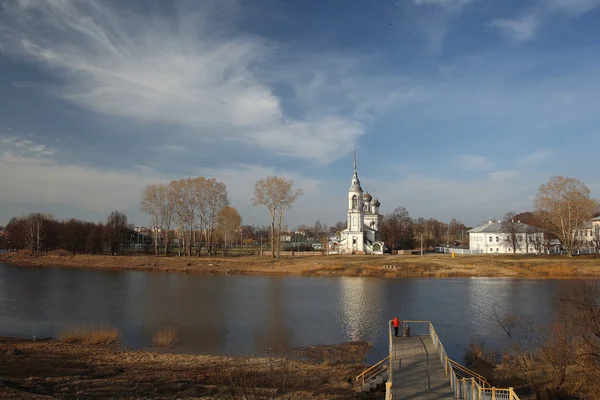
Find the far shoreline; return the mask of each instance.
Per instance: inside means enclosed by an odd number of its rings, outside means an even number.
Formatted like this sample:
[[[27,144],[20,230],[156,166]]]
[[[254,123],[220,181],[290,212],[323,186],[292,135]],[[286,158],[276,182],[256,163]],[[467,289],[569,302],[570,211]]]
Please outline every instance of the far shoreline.
[[[374,255],[284,256],[280,258],[272,258],[268,256],[214,257],[189,257],[142,255],[125,255],[121,256],[99,255],[72,255],[64,250],[42,255],[33,255],[28,252],[8,252],[0,254],[0,263],[28,267],[47,267],[151,271],[218,275],[255,275],[347,277],[422,278],[465,278],[469,277],[486,278],[578,279],[600,279],[600,256],[580,256],[569,258],[562,256],[506,255],[497,256],[485,255],[457,255],[454,259],[450,255],[436,254],[428,254],[422,257],[417,255]]]

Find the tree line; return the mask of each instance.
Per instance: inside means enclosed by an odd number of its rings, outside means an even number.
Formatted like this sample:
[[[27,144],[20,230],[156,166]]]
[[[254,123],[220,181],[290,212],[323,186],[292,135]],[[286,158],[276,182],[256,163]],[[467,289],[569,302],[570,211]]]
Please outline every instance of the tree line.
[[[173,227],[178,244],[179,255],[185,254],[191,256],[194,248],[197,255],[204,244],[209,250],[209,255],[213,254],[215,233],[219,219],[235,215],[231,211],[221,215],[223,209],[229,205],[229,200],[226,185],[213,178],[200,177],[188,178],[158,184],[152,183],[147,185],[141,194],[141,210],[150,216],[152,225],[151,231],[156,256],[159,254],[159,242],[170,243],[169,236]],[[164,245],[165,255],[168,251],[168,245]],[[230,224],[224,223],[228,228]]]
[[[49,214],[35,213],[12,218],[4,229],[7,234],[2,240],[4,248],[19,250],[28,250],[34,253],[39,253],[62,249],[70,251],[74,254],[79,253],[101,254],[107,250],[112,254],[121,254],[125,251],[128,240],[131,236],[136,234],[132,225],[128,224],[127,217],[124,213],[115,210],[110,213],[105,223],[97,223],[84,221],[76,219],[58,220]]]

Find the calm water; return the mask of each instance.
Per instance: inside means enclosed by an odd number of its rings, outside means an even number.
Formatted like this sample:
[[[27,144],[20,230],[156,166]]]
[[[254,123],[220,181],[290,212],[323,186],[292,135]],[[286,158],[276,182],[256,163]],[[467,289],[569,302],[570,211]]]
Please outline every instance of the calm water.
[[[333,344],[351,340],[366,340],[375,344],[369,362],[385,357],[387,350],[386,321],[397,315],[402,319],[432,320],[445,345],[450,357],[461,360],[466,346],[473,339],[497,348],[502,345],[502,336],[490,316],[493,307],[502,312],[530,315],[541,322],[552,318],[554,297],[578,285],[578,281],[470,278],[432,279],[396,279],[337,277],[333,278],[311,277],[213,276],[146,272],[48,268],[31,269],[0,264],[0,335],[48,337],[73,324],[102,323],[111,324],[120,328],[126,347],[137,349],[149,346],[153,335],[166,326],[176,327],[180,332],[180,339],[173,351],[196,353],[231,354],[256,354],[315,344]]]

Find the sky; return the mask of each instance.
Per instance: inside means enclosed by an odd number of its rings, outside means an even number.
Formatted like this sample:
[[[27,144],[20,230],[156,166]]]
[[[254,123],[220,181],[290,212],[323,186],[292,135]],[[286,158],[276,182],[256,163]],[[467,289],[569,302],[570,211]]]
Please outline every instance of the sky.
[[[140,191],[145,185],[193,176],[214,177],[226,183],[232,205],[240,211],[244,224],[267,225],[267,210],[251,205],[255,180],[274,174],[291,178],[305,193],[286,216],[288,226],[345,220],[355,148],[362,187],[380,200],[383,213],[405,206],[412,217],[456,219],[472,226],[507,213],[531,210],[538,186],[557,174],[579,178],[591,189],[593,197],[600,198],[600,179],[597,164],[600,135],[600,0],[260,0],[0,0],[0,226],[12,217],[32,212],[50,213],[60,219],[73,217],[94,221],[104,221],[112,209],[124,211],[135,225],[149,225],[149,218],[139,211]]]

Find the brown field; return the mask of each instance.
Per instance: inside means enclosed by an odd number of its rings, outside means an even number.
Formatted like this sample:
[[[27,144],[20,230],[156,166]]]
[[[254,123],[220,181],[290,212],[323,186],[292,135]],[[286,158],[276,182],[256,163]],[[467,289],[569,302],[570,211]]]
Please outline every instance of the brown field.
[[[266,256],[228,257],[183,257],[127,256],[59,255],[54,254],[38,256],[25,253],[2,253],[0,257],[0,262],[31,267],[45,266],[58,267],[143,270],[211,274],[292,275],[329,276],[418,277],[517,277],[540,278],[589,278],[600,277],[600,256],[578,256],[570,258],[560,256],[498,255],[465,256],[457,255],[455,259],[448,255],[428,254],[422,257],[415,255],[346,256],[339,255],[325,256],[285,257],[274,259]]]
[[[9,400],[37,400],[54,398],[73,399],[222,399],[242,399],[247,398],[232,390],[246,390],[257,399],[269,398],[333,400],[354,398],[353,386],[348,382],[365,368],[360,364],[335,364],[293,360],[281,358],[245,358],[199,355],[185,355],[143,351],[127,351],[108,346],[97,346],[65,343],[46,340],[36,341],[12,338],[0,338],[0,398]]]

